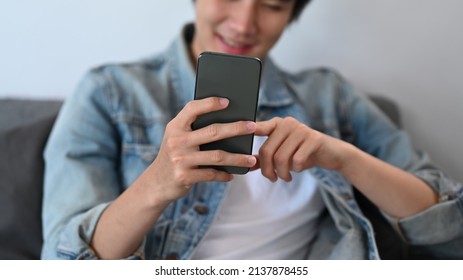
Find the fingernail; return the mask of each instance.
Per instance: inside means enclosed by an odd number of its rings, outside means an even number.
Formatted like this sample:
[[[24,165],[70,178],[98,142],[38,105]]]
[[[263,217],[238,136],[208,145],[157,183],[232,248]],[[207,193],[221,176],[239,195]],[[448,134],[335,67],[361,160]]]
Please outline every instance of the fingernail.
[[[248,130],[251,131],[255,131],[256,127],[256,123],[254,122],[247,122],[247,123],[246,125]]]
[[[220,104],[225,107],[226,106],[229,104],[229,100],[225,98],[220,98],[219,101]]]
[[[253,166],[255,165],[257,161],[255,157],[253,156],[249,156],[247,160],[249,164],[249,165]]]

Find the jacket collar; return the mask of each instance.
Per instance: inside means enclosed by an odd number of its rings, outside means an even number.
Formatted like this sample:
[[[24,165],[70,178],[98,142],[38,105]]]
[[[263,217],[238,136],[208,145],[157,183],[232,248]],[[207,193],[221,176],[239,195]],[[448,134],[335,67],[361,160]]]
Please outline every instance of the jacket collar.
[[[274,107],[286,106],[292,104],[294,101],[294,97],[289,88],[283,73],[281,71],[273,62],[273,60],[268,56],[263,63],[263,68],[262,72],[260,92],[259,99],[259,106]]]

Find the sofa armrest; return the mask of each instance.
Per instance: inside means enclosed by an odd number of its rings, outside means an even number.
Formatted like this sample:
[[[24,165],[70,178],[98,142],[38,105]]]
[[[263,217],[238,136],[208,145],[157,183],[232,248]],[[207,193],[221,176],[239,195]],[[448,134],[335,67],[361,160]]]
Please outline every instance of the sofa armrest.
[[[391,99],[384,96],[378,95],[370,95],[369,97],[372,102],[376,104],[391,120],[392,121],[400,128],[402,127],[401,116],[399,107],[396,102]]]

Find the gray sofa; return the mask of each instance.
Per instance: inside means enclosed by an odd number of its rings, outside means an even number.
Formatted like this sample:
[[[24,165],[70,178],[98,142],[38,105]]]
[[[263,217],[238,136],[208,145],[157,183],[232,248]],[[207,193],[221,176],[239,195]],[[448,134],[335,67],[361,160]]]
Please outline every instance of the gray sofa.
[[[62,102],[58,101],[3,99],[0,103],[0,259],[39,259],[42,242],[41,219],[42,193],[42,186],[44,165],[42,155],[43,149]],[[384,258],[401,258],[400,253],[402,246],[399,239],[394,237],[394,233],[381,218],[379,214],[370,218],[378,229],[378,237],[384,236],[386,241],[379,245],[386,250]],[[372,97],[373,101],[379,105],[396,123],[400,122],[399,112],[395,104],[389,100],[381,97]],[[369,202],[360,197],[363,207],[373,207]],[[374,211],[367,211],[374,214]]]
[[[39,259],[42,242],[41,221],[43,166],[42,152],[62,101],[12,100],[0,100],[0,259]]]

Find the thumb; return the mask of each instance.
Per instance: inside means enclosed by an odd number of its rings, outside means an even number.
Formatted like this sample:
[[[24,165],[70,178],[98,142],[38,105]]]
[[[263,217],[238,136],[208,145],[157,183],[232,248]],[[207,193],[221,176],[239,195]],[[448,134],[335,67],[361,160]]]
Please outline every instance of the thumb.
[[[258,155],[254,155],[256,159],[256,163],[252,168],[251,166],[250,171],[252,171],[256,170],[260,168],[260,164],[259,157]]]

